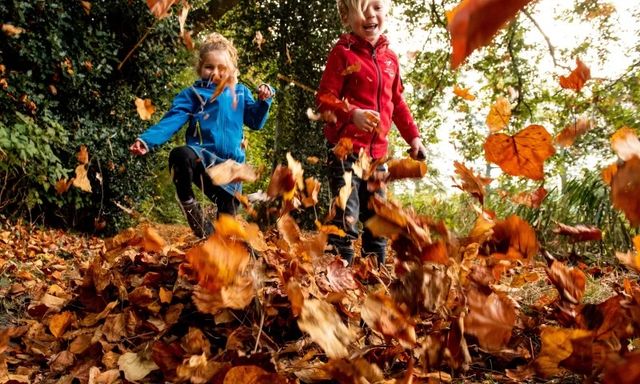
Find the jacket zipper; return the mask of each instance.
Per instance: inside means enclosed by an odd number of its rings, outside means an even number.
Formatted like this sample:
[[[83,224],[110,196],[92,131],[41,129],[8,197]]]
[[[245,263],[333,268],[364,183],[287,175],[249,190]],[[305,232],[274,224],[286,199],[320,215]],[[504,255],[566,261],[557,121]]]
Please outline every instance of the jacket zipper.
[[[372,52],[372,59],[374,63],[375,68],[376,68],[378,84],[377,89],[377,103],[376,110],[380,115],[381,107],[381,98],[382,80],[382,76],[379,65],[377,60],[376,49],[377,48],[373,47]],[[369,145],[369,153],[371,158],[373,159],[373,143],[375,138],[378,133],[374,129]]]

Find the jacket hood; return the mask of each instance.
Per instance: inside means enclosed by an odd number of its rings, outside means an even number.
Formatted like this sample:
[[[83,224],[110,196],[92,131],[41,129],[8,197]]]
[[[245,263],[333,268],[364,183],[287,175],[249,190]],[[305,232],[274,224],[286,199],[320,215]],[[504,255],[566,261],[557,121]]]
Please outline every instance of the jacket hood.
[[[346,33],[341,35],[336,45],[339,46],[344,46],[348,48],[357,48],[370,50],[374,47],[377,51],[383,50],[387,48],[389,44],[387,37],[383,33],[379,38],[375,46],[376,47],[372,46],[371,43],[352,33]]]

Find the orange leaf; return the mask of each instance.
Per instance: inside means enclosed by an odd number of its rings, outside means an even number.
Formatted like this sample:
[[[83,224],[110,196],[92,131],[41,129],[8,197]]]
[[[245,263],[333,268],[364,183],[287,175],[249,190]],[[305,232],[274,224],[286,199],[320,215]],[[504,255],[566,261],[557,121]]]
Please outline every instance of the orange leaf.
[[[524,205],[531,208],[539,208],[542,202],[548,194],[547,190],[542,186],[532,192],[522,192],[515,195],[511,197],[512,201],[517,204]]]
[[[318,196],[321,186],[320,182],[314,177],[310,177],[305,180],[305,188],[306,196],[302,199],[302,203],[305,208],[312,207],[318,203]]]
[[[418,179],[424,177],[427,170],[427,166],[425,162],[408,158],[401,159],[394,159],[388,162],[389,181],[410,178],[414,178]]]
[[[136,96],[135,102],[136,108],[139,115],[142,120],[149,120],[155,111],[155,106],[153,106],[151,99],[141,99]]]
[[[405,347],[413,347],[416,343],[415,323],[410,317],[405,308],[398,305],[393,299],[382,292],[375,292],[368,295],[361,309],[361,315],[366,324],[373,329],[381,333],[385,336],[395,338]]]
[[[225,161],[207,168],[206,172],[215,185],[223,185],[236,182],[254,182],[257,178],[257,174],[251,166],[245,163],[238,163],[231,159]]]
[[[637,198],[640,196],[640,158],[633,156],[630,160],[619,166],[617,171],[612,179],[611,186],[611,196],[614,207],[622,211],[633,226],[640,226],[640,199]]]
[[[75,315],[71,312],[66,311],[52,316],[49,323],[49,329],[56,338],[60,338],[66,331],[68,327],[75,319]]]
[[[577,242],[590,241],[598,241],[602,240],[602,232],[599,228],[592,226],[582,225],[570,226],[560,223],[558,223],[556,228],[552,231],[561,235],[570,236],[573,240]]]
[[[603,180],[607,185],[611,186],[612,184],[613,179],[618,170],[618,165],[615,163],[613,163],[601,170],[601,175]]]
[[[462,163],[454,161],[455,172],[461,179],[461,185],[456,184],[455,186],[471,195],[479,200],[482,205],[486,193],[485,186],[491,183],[492,179],[479,176],[476,175]]]
[[[506,219],[497,223],[493,228],[494,232],[493,239],[499,247],[498,251],[511,256],[528,261],[532,261],[538,251],[538,245],[536,235],[534,230],[528,222],[513,214]]]
[[[579,269],[574,267],[570,268],[555,259],[550,268],[547,269],[547,273],[551,281],[556,287],[563,298],[573,304],[579,304],[584,294],[586,283],[586,275]]]
[[[592,120],[584,118],[579,118],[572,124],[566,127],[556,136],[554,142],[563,147],[568,147],[572,146],[576,139],[588,131],[592,128]]]
[[[346,76],[360,71],[362,65],[360,61],[357,61],[356,63],[349,65],[341,72],[341,76]]]
[[[83,9],[86,15],[89,15],[91,10],[92,5],[91,2],[82,0],[81,3]]]
[[[634,157],[640,158],[640,141],[633,129],[625,126],[615,132],[610,139],[612,148],[619,158],[626,161]]]
[[[576,58],[576,68],[567,76],[560,76],[559,83],[562,88],[575,90],[576,92],[580,92],[586,81],[590,79],[590,69],[583,62]]]
[[[82,164],[76,167],[75,172],[75,177],[72,184],[76,187],[86,192],[92,192],[90,181],[88,177],[87,172],[86,165]]]
[[[272,198],[291,193],[295,188],[296,183],[291,170],[287,167],[282,165],[278,165],[274,171],[271,177],[267,190],[267,195]]]
[[[60,195],[61,194],[66,193],[72,184],[73,184],[73,180],[61,179],[56,182],[55,187],[56,193]]]
[[[461,88],[457,85],[454,85],[453,92],[455,95],[460,97],[466,100],[472,101],[476,99],[475,95],[471,94],[468,88]]]
[[[349,104],[345,101],[339,99],[330,93],[322,93],[318,95],[318,100],[321,106],[328,107],[329,109],[342,110],[344,113],[349,112]]]
[[[537,372],[543,377],[547,377],[559,375],[566,371],[560,367],[560,363],[564,360],[568,358],[573,354],[574,350],[572,341],[587,338],[593,338],[591,331],[580,329],[565,329],[561,328],[544,326],[541,333],[542,347],[533,364]]]
[[[510,20],[516,16],[517,12],[528,4],[532,0],[513,0],[509,1],[497,0],[463,0],[452,10],[447,12],[448,28],[450,32],[452,49],[451,64],[452,69],[456,68],[476,49],[488,44],[492,39],[496,32]]]
[[[470,334],[476,336],[481,347],[489,351],[498,351],[505,348],[511,336],[513,327],[516,320],[516,311],[512,302],[508,299],[493,292],[488,296],[474,289],[467,293],[467,300],[469,308],[469,312],[465,318],[465,332]]]
[[[535,180],[543,179],[544,175],[544,161],[555,153],[555,149],[551,144],[551,136],[541,125],[531,125],[515,135],[511,136],[500,133],[490,135],[484,144],[485,156],[488,161],[497,164],[506,173],[513,176],[523,176]]]
[[[181,36],[183,41],[183,43],[187,49],[187,50],[192,51],[195,47],[191,36],[192,32],[192,31],[185,30],[182,34]]]
[[[177,0],[147,0],[147,4],[149,8],[152,13],[156,18],[161,19],[169,16],[169,10],[171,6],[177,2]]]
[[[489,128],[491,133],[497,132],[507,127],[511,116],[511,106],[508,100],[503,97],[499,97],[496,101],[491,107],[486,119],[486,123]]]
[[[148,252],[161,252],[166,243],[166,242],[158,233],[155,229],[149,226],[146,226],[143,231],[142,241],[141,245],[144,250]]]
[[[638,235],[633,238],[633,242],[635,250],[635,254],[631,252],[626,253],[616,252],[616,256],[620,261],[620,262],[629,267],[637,271],[640,271],[640,235]]]
[[[17,27],[11,24],[2,24],[1,28],[2,30],[7,36],[12,37],[17,37],[26,31],[23,28]]]
[[[327,302],[315,299],[305,300],[298,322],[300,330],[308,333],[313,341],[320,345],[330,359],[345,357],[349,355],[347,347],[355,338],[356,334],[353,330],[345,326],[343,322],[333,306]]]
[[[89,161],[89,156],[87,148],[85,145],[81,145],[79,151],[76,156],[79,163],[82,164],[87,164]]]
[[[345,160],[347,156],[353,153],[353,145],[352,140],[346,137],[342,137],[333,149],[334,155],[340,160]]]

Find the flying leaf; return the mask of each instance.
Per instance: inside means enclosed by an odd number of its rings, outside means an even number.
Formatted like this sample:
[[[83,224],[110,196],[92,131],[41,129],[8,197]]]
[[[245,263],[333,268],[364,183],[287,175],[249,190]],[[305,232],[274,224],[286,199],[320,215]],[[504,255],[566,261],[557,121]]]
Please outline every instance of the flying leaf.
[[[86,15],[89,15],[91,10],[92,5],[91,2],[83,0],[81,0],[81,5]]]
[[[499,97],[496,101],[491,107],[486,119],[486,123],[489,128],[491,133],[494,133],[506,128],[510,120],[511,114],[511,106],[508,100],[503,97]]]
[[[569,125],[562,130],[554,139],[555,143],[563,147],[568,147],[572,146],[576,139],[591,129],[593,124],[591,120],[586,118],[578,118],[573,124]]]
[[[617,167],[617,171],[612,178],[611,185],[611,197],[614,207],[622,211],[633,226],[640,226],[640,199],[637,197],[640,196],[640,158],[633,157]]]
[[[206,172],[215,185],[224,185],[236,182],[254,182],[258,176],[253,167],[245,163],[238,163],[231,159],[229,159],[221,163],[211,166],[206,169]]]
[[[516,319],[516,311],[513,303],[507,298],[494,293],[487,296],[475,289],[467,292],[467,301],[469,309],[469,313],[465,317],[465,332],[472,335],[476,336],[481,347],[489,351],[498,351],[505,348],[511,336]]]
[[[580,60],[576,57],[576,68],[567,76],[560,76],[559,81],[560,86],[565,89],[570,89],[575,91],[580,92],[586,81],[591,78],[590,73],[590,69]]]
[[[81,145],[79,150],[76,156],[77,159],[80,164],[87,164],[89,161],[89,154],[86,146],[85,145]]]
[[[361,315],[366,324],[373,329],[381,333],[385,336],[395,338],[404,346],[409,348],[415,346],[416,342],[415,322],[410,317],[406,310],[400,307],[393,299],[382,292],[373,292],[368,295],[361,309]]]
[[[571,226],[560,223],[558,223],[556,228],[552,232],[562,235],[571,237],[574,241],[578,242],[591,241],[598,241],[602,240],[602,231],[598,228],[593,226],[589,226],[580,224],[575,226]]]
[[[291,170],[287,167],[279,164],[274,171],[272,175],[266,192],[269,197],[273,198],[287,194],[292,194],[295,189],[296,182],[294,178]]]
[[[352,192],[352,172],[350,171],[344,173],[343,178],[344,176],[345,185],[340,188],[338,196],[336,198],[336,204],[343,210],[345,210],[348,199]]]
[[[337,122],[337,118],[333,111],[328,110],[319,113],[315,113],[311,108],[308,108],[306,112],[308,118],[312,121],[323,121],[331,123],[335,123]]]
[[[345,160],[347,156],[353,153],[353,145],[352,140],[346,137],[342,137],[339,141],[335,146],[333,150],[334,155],[340,160]]]
[[[355,73],[359,72],[361,69],[362,65],[360,61],[358,61],[353,64],[349,65],[341,72],[341,76],[346,76]]]
[[[161,252],[163,248],[166,244],[166,242],[158,233],[153,227],[149,226],[145,226],[143,233],[141,245],[142,249],[148,252]]]
[[[620,262],[629,267],[637,271],[640,271],[640,235],[636,235],[633,239],[634,249],[635,247],[635,252],[628,252],[626,253],[616,252],[616,256],[620,261]]]
[[[126,352],[119,357],[118,362],[118,368],[124,372],[125,378],[129,381],[138,381],[146,377],[150,372],[159,368],[154,362],[153,360],[148,360],[133,352]]]
[[[136,107],[139,115],[142,120],[149,120],[155,111],[155,106],[153,106],[151,99],[141,99],[136,96],[135,103]]]
[[[181,10],[179,15],[178,18],[179,25],[180,35],[183,35],[185,31],[184,27],[185,27],[186,20],[188,16],[188,14],[191,8],[190,4],[186,1],[183,1]]]
[[[300,330],[308,333],[311,339],[319,345],[325,352],[328,357],[332,359],[345,357],[349,356],[347,347],[355,338],[355,332],[344,325],[340,317],[333,306],[327,302],[315,299],[309,299],[304,302],[298,322]]]
[[[505,220],[497,222],[493,228],[494,234],[492,239],[499,248],[498,251],[507,255],[512,256],[517,259],[523,259],[531,262],[538,252],[539,247],[537,241],[536,234],[534,230],[528,222],[515,215],[511,215]]]
[[[521,192],[511,197],[511,199],[514,203],[526,206],[532,208],[539,208],[548,193],[546,189],[542,186],[532,192]]]
[[[349,112],[349,103],[345,100],[341,100],[329,92],[328,92],[318,94],[318,101],[321,106],[330,109],[341,110],[346,113]]]
[[[55,185],[55,189],[57,194],[60,195],[67,192],[70,187],[73,183],[73,179],[69,180],[65,179],[61,179],[57,181]]]
[[[76,167],[75,172],[75,177],[73,180],[73,186],[74,186],[86,192],[92,192],[90,181],[88,177],[86,165],[81,164]]]
[[[523,176],[535,180],[539,180],[544,178],[544,161],[555,153],[555,149],[551,144],[552,139],[550,134],[540,125],[531,125],[512,136],[501,133],[490,135],[484,144],[485,158],[490,162],[497,164],[506,173],[513,176]]]
[[[262,46],[266,41],[261,31],[256,31],[255,35],[253,39],[253,43],[255,43],[260,51],[262,51]]]
[[[640,158],[640,142],[634,130],[628,127],[622,127],[613,134],[610,140],[612,148],[619,158],[625,161],[627,161],[633,157]]]
[[[613,179],[616,174],[618,170],[618,164],[616,163],[612,163],[605,168],[601,170],[601,176],[603,180],[607,185],[611,186],[613,181]]]
[[[312,207],[318,203],[318,196],[321,186],[320,182],[314,177],[310,177],[305,180],[305,186],[306,196],[302,199],[302,203],[305,208]]]
[[[17,37],[26,31],[23,28],[17,27],[11,24],[2,24],[1,30],[8,36],[11,37]]]
[[[461,178],[461,185],[456,184],[455,186],[471,195],[479,200],[481,204],[483,204],[484,196],[486,195],[485,186],[491,183],[492,179],[479,176],[476,175],[462,163],[454,160],[455,173]]]
[[[497,0],[462,0],[454,9],[446,12],[452,47],[451,64],[452,69],[456,69],[474,50],[488,44],[499,29],[503,27],[507,22],[516,16],[517,12],[526,6],[532,0],[513,0],[509,1]]]
[[[156,18],[161,19],[169,16],[169,8],[179,0],[147,0],[147,4],[151,12]]]
[[[475,95],[471,94],[468,88],[461,88],[457,85],[454,85],[453,92],[455,95],[469,101],[472,101],[476,99]]]
[[[425,162],[408,158],[401,159],[393,159],[387,163],[389,175],[389,181],[410,178],[418,179],[424,177],[427,170],[427,166]]]
[[[352,270],[344,266],[341,258],[335,258],[327,267],[327,278],[329,285],[333,292],[343,292],[346,290],[353,290],[359,288],[354,278]]]
[[[572,304],[579,304],[584,294],[586,283],[586,275],[579,269],[574,267],[570,268],[555,259],[550,268],[547,269],[547,273],[551,281],[556,287],[561,296]]]
[[[540,352],[533,363],[536,371],[543,377],[548,377],[563,374],[566,370],[561,368],[560,364],[563,360],[567,359],[573,354],[574,350],[572,341],[587,338],[593,338],[591,331],[580,329],[568,329],[546,326],[542,327],[541,336],[542,346]]]

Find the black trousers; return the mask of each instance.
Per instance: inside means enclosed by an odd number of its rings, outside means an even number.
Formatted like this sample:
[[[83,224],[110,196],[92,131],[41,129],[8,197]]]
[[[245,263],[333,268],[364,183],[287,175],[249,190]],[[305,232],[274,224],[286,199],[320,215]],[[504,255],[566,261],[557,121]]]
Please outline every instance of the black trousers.
[[[355,155],[348,156],[346,160],[342,161],[336,158],[333,151],[329,150],[328,159],[329,183],[332,196],[338,196],[340,189],[345,185],[344,172],[352,172],[352,191],[347,201],[344,212],[340,207],[336,207],[336,214],[331,223],[346,231],[347,236],[343,237],[335,235],[329,235],[328,243],[333,246],[340,255],[351,264],[354,256],[353,242],[360,235],[359,222],[364,223],[376,213],[368,207],[369,200],[375,193],[384,197],[384,191],[380,190],[373,192],[368,191],[366,181],[353,174],[353,165],[357,159]],[[375,237],[368,228],[364,227],[362,234],[362,256],[374,254],[380,264],[385,262],[387,239],[382,237]]]
[[[206,174],[204,166],[194,151],[188,146],[175,147],[170,153],[169,158],[169,168],[172,174],[172,178],[180,201],[185,202],[195,198],[192,186],[193,183],[216,205],[218,214],[223,213],[235,215],[238,208],[239,203],[236,198],[219,186],[213,184],[209,176]]]

